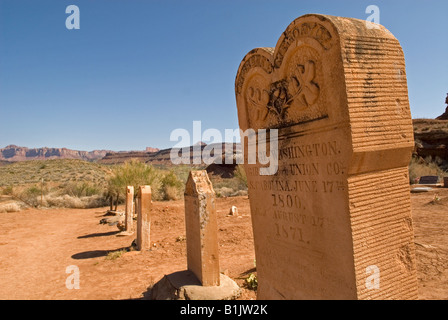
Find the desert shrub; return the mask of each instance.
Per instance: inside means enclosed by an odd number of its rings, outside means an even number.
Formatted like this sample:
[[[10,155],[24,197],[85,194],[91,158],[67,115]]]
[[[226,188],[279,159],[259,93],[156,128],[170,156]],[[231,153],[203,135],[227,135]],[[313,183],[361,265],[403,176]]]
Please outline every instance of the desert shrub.
[[[97,195],[102,195],[104,191],[103,188],[100,187],[90,182],[86,182],[84,181],[82,182],[69,182],[64,185],[61,191],[64,195],[65,194],[75,197],[83,197]]]
[[[236,191],[232,188],[224,187],[220,187],[222,188],[213,188],[215,189],[215,193],[217,197],[228,197],[232,196],[235,192]]]
[[[24,189],[16,191],[14,191],[12,195],[14,198],[19,200],[31,207],[38,207],[40,204],[40,200],[41,196],[46,192],[36,185],[32,185],[32,186],[27,187]]]
[[[114,168],[113,167],[112,174],[108,180],[108,190],[107,194],[108,198],[113,198],[115,202],[115,210],[119,203],[123,201],[127,186],[133,186],[136,191],[138,190],[139,186],[147,185],[151,185],[152,197],[155,200],[161,200],[160,189],[160,173],[154,167],[141,162],[137,160],[132,160]]]
[[[21,209],[20,205],[14,202],[10,203],[7,203],[0,205],[0,213],[2,213],[17,212],[21,210]]]
[[[99,195],[81,197],[71,196],[67,194],[63,195],[50,195],[45,197],[43,203],[44,207],[68,208],[82,209],[91,208],[95,208],[102,207],[107,205],[107,201],[104,197]]]
[[[244,179],[245,176],[244,171],[240,171],[241,177],[226,178],[222,178],[211,175],[210,178],[217,196],[220,197],[229,197],[233,196],[240,195],[241,191],[247,191],[247,180]],[[239,169],[242,170],[242,168]]]
[[[67,194],[59,196],[51,196],[45,197],[44,201],[44,206],[48,207],[67,208],[75,208],[80,209],[84,208],[84,204],[80,198],[79,197],[71,196]]]
[[[258,280],[256,274],[252,273],[245,279],[247,287],[251,290],[257,291],[258,285]]]
[[[41,195],[41,189],[37,186],[34,185],[26,189],[24,192],[27,196],[34,197]]]
[[[3,187],[2,194],[3,195],[12,195],[14,191],[13,186],[8,186],[4,188]]]
[[[182,196],[181,190],[177,187],[168,185],[163,187],[163,199],[166,200],[177,200],[181,198]]]
[[[442,163],[440,159],[431,160],[433,158],[429,157],[424,160],[420,158],[413,157],[409,165],[409,179],[411,184],[419,183],[418,182],[419,177],[423,176],[432,175],[442,177],[447,173],[439,167],[438,163]]]
[[[242,186],[246,188],[247,188],[247,176],[243,166],[240,164],[241,165],[237,165],[234,173],[234,177],[239,180]]]
[[[168,172],[170,173],[165,174],[161,180],[161,193],[162,195],[164,200],[176,200],[181,198],[184,190],[184,184],[176,175],[173,171]]]

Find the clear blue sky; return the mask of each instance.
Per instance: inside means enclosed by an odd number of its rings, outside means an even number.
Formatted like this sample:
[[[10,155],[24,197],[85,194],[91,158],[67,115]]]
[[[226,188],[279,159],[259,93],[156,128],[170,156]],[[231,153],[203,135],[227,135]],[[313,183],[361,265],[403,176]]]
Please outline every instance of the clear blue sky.
[[[377,5],[380,10],[380,22],[396,36],[404,49],[412,117],[434,118],[445,110],[444,100],[448,91],[448,0],[410,1],[393,0],[381,1],[224,0],[191,1],[181,0],[104,0],[68,1],[62,0],[44,1],[0,0],[0,148],[10,144],[31,147],[65,147],[80,150],[107,149],[114,150],[142,150],[147,146],[166,148],[176,144],[169,140],[172,129],[183,128],[192,131],[192,121],[202,120],[202,129],[213,128],[220,130],[238,128],[234,88],[234,81],[239,63],[248,51],[256,47],[275,46],[280,35],[293,19],[308,13],[319,13],[364,19],[368,16],[365,12],[367,5]],[[65,26],[66,6],[76,4],[80,10],[80,30],[68,30]]]

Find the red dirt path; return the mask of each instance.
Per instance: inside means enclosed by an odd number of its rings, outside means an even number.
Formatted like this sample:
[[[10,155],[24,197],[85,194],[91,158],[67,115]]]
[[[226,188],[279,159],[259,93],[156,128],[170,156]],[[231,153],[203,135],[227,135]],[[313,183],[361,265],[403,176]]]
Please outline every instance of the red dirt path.
[[[154,202],[151,229],[151,240],[154,244],[153,250],[145,252],[130,251],[113,260],[105,258],[109,252],[131,247],[134,236],[117,237],[118,228],[98,223],[107,209],[67,209],[29,210],[13,213],[0,213],[0,299],[148,299],[148,289],[166,274],[186,269],[186,249],[183,201]],[[442,200],[430,205],[435,193],[411,194],[415,232],[420,299],[448,299],[448,204],[448,189],[440,189],[436,191]],[[241,299],[256,299],[255,292],[246,288],[244,279],[254,270],[254,254],[248,197],[217,198],[220,259],[220,268],[243,288]],[[80,289],[67,290],[66,283],[67,276],[66,268],[74,264],[80,269]],[[238,207],[239,217],[227,216],[232,204]]]

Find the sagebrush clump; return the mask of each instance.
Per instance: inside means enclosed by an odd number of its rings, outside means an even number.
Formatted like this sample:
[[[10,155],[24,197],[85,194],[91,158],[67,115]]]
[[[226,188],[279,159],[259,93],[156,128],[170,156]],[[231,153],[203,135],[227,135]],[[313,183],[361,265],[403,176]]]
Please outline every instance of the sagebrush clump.
[[[409,176],[410,184],[416,184],[421,176],[427,176],[429,175],[434,176],[438,176],[441,178],[448,174],[447,172],[440,167],[443,165],[443,161],[439,158],[433,159],[430,156],[425,159],[413,157],[409,165]]]

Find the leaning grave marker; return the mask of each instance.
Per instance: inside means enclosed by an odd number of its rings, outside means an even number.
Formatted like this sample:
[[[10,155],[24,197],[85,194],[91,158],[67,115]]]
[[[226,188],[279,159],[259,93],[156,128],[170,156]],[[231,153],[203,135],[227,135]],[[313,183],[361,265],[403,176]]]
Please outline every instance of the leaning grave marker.
[[[279,39],[275,48],[257,48],[248,53],[239,66],[235,87],[240,129],[278,129],[278,150],[272,150],[278,159],[278,170],[275,175],[260,175],[261,164],[247,164],[248,144],[243,144],[252,218],[257,266],[259,299],[417,299],[417,284],[408,174],[408,166],[414,144],[403,52],[399,43],[389,31],[379,25],[374,29],[367,29],[365,21],[354,19],[312,14],[303,16],[293,21]],[[379,289],[368,286],[370,266],[376,266],[379,271]],[[271,146],[268,140],[266,150]]]
[[[184,197],[185,199],[185,215],[187,246],[187,258],[188,270],[192,271],[197,277],[203,286],[220,286],[219,253],[217,234],[217,216],[215,204],[215,194],[211,183],[205,170],[190,171],[186,185]]]
[[[190,171],[185,187],[184,197],[185,205],[185,220],[187,247],[187,262],[188,270],[173,273],[166,275],[151,288],[151,299],[157,300],[233,300],[240,296],[241,290],[234,280],[219,272],[219,257],[217,216],[214,190],[206,170]]]

